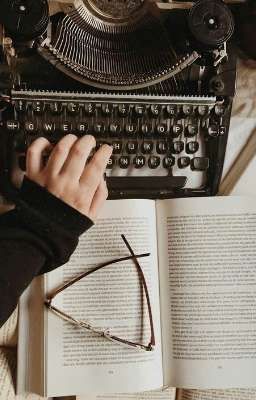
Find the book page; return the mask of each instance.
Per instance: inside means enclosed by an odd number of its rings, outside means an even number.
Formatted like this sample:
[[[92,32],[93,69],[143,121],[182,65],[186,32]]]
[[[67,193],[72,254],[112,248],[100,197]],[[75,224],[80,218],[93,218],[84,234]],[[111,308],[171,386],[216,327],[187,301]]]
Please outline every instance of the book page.
[[[76,400],[176,400],[176,388],[169,388],[165,389],[138,393],[122,394],[112,394],[106,395],[84,396],[78,396],[77,395]]]
[[[18,394],[24,397],[31,393],[44,394],[44,308],[43,277],[41,276],[35,278],[29,286],[23,293],[19,302],[18,338],[17,365],[17,386],[16,390]]]
[[[180,389],[178,391],[177,400],[256,400],[256,389],[229,389],[224,391],[222,390],[190,390]]]
[[[169,382],[172,386],[188,388],[215,388],[250,387],[255,386],[256,354],[256,207],[254,198],[230,197],[217,197],[217,198],[166,200],[157,204],[157,213],[159,238],[159,261],[163,341],[163,347],[165,375],[165,384]]]
[[[0,329],[0,346],[13,347],[17,346],[17,326],[18,308],[16,308],[16,309],[5,323]]]
[[[100,220],[81,238],[79,246],[69,262],[62,268],[49,273],[46,278],[46,292],[50,292],[64,282],[86,270],[106,261],[131,255],[121,238],[121,233],[125,235],[135,254],[151,252],[150,257],[140,258],[139,262],[142,267],[149,290],[153,315],[156,339],[155,351],[145,351],[123,346],[112,342],[93,333],[64,321],[50,311],[46,313],[46,335],[47,341],[46,356],[46,393],[51,396],[75,395],[86,393],[133,392],[156,389],[163,386],[162,367],[160,321],[159,290],[156,239],[156,226],[155,203],[150,200],[126,200],[122,201],[107,201]],[[111,265],[91,275],[67,289],[54,300],[54,304],[77,319],[88,321],[101,330],[107,330],[122,338],[139,342],[148,345],[150,338],[150,331],[148,313],[138,273],[133,261],[129,260],[124,262]]]

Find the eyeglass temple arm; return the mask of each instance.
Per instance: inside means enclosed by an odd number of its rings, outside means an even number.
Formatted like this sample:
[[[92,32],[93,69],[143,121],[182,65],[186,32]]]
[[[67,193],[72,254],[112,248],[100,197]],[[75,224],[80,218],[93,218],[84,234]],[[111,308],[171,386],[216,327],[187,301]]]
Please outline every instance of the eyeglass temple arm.
[[[121,235],[122,238],[128,249],[132,255],[139,274],[142,280],[142,282],[145,292],[147,304],[148,308],[149,316],[151,331],[151,339],[149,345],[149,347],[155,346],[155,338],[153,321],[152,312],[151,306],[150,299],[146,282],[143,272],[139,263],[138,262],[137,258],[138,258],[134,253],[125,236],[123,235]]]
[[[58,288],[51,294],[47,295],[47,301],[52,301],[59,293],[63,291],[67,288],[71,286],[75,283],[89,275],[96,271],[109,265],[124,261],[131,259],[134,259],[134,257],[138,258],[147,257],[151,254],[149,253],[143,253],[143,254],[127,256],[122,258],[115,259],[104,263],[94,268],[79,275]]]

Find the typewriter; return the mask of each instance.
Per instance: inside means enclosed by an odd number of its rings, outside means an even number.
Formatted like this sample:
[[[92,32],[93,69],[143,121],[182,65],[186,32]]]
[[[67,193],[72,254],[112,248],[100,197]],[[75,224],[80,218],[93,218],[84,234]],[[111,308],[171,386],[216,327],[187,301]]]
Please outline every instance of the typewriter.
[[[108,164],[106,172],[110,198],[162,198],[215,195],[217,191],[221,176],[227,142],[236,75],[236,59],[231,39],[234,31],[234,20],[230,3],[239,3],[238,0],[159,1],[147,0],[0,0],[0,161],[1,187],[6,197],[14,199],[25,170],[27,148],[31,142],[42,135],[55,144],[64,134],[73,133],[79,137],[88,134],[93,134],[97,141],[97,147],[109,142],[113,147],[113,154]]]

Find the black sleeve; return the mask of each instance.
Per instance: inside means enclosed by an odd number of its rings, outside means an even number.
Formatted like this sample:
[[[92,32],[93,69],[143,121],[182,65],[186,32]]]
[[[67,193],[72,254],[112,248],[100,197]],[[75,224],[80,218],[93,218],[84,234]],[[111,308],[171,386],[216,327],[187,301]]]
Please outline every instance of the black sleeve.
[[[20,197],[15,209],[0,216],[0,328],[9,317],[17,305],[19,297],[35,276],[49,271],[67,262],[77,246],[79,236],[94,224],[91,220],[56,197],[51,194],[45,189],[25,177],[20,193]]]

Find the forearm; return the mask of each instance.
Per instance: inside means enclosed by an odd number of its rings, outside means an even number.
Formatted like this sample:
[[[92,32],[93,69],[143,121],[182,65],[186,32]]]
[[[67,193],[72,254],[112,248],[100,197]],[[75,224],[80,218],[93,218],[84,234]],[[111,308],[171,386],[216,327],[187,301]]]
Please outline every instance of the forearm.
[[[64,203],[49,193],[38,185],[26,179],[23,184],[21,191],[21,199],[15,210],[10,211],[5,214],[0,216],[0,326],[5,322],[18,303],[19,297],[35,276],[49,271],[67,262],[77,246],[79,235],[84,232],[92,225],[92,221]]]
[[[40,250],[28,241],[12,238],[14,239],[0,239],[0,261],[1,259],[0,268],[0,328],[4,323],[14,310],[18,302],[20,296],[35,276],[39,273],[46,261],[46,255]]]

